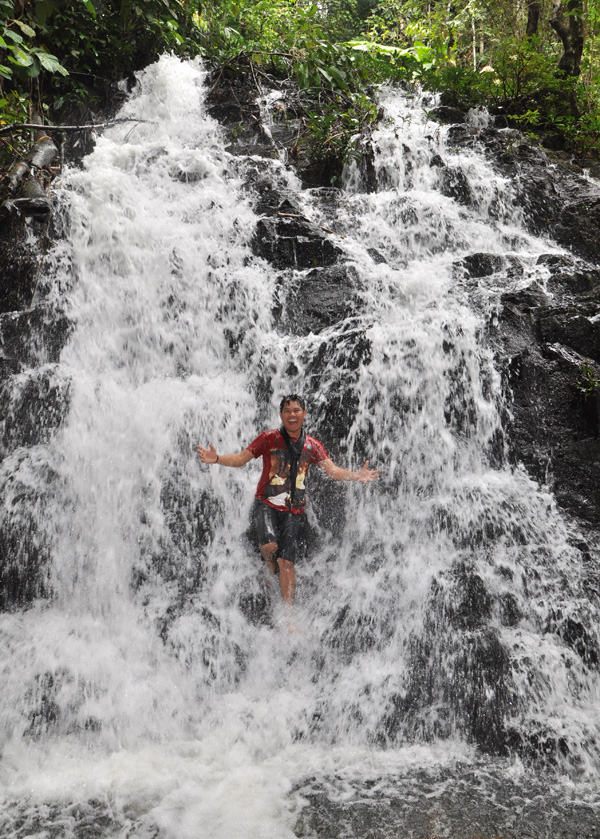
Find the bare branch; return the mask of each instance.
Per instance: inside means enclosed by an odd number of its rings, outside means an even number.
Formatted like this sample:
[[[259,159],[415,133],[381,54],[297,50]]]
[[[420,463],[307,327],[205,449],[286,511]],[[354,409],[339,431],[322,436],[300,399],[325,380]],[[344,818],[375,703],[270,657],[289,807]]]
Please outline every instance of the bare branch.
[[[42,125],[30,123],[19,123],[3,126],[0,130],[0,136],[11,133],[14,131],[29,130],[33,130],[47,132],[73,132],[105,128],[117,124],[127,122],[145,123],[147,120],[136,119],[132,118],[122,118],[98,124],[79,125],[77,126],[63,125]]]

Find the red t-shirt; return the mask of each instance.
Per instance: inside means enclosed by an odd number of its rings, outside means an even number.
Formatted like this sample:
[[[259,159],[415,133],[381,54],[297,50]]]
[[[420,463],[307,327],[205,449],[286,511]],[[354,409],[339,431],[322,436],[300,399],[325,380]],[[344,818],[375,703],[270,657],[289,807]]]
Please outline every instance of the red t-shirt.
[[[290,452],[279,429],[274,429],[260,434],[247,448],[255,458],[263,456],[263,470],[256,491],[256,498],[278,510],[289,510],[288,503],[291,488],[290,475]],[[329,457],[321,442],[314,438],[306,435],[303,450],[298,463],[294,501],[295,505],[290,511],[295,514],[303,513],[305,502],[305,486],[308,469],[311,463],[319,463]]]

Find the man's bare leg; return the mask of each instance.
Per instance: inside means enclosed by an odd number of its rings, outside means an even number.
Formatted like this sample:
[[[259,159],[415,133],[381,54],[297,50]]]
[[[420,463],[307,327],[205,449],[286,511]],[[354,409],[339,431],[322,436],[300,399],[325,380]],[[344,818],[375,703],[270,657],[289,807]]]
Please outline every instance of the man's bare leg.
[[[278,557],[277,561],[279,568],[279,579],[282,598],[284,602],[289,606],[293,605],[295,589],[295,570],[293,562]]]
[[[279,570],[279,580],[282,599],[289,607],[293,604],[295,589],[295,569],[293,563],[282,558],[278,558],[277,563]],[[275,576],[276,570],[275,559],[277,548],[277,543],[273,542],[259,546],[261,553],[270,572]]]
[[[276,559],[277,543],[275,542],[271,542],[259,546],[261,554],[266,562],[267,566],[274,576],[276,572],[275,557]]]

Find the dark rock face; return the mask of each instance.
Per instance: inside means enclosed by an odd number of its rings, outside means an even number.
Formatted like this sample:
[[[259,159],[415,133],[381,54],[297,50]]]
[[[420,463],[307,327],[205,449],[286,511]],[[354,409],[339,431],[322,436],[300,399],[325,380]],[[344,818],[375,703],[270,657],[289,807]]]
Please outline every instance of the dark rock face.
[[[565,260],[561,259],[557,266],[551,258],[545,261],[552,272],[547,284],[548,294],[535,283],[519,292],[503,295],[496,334],[512,399],[512,419],[508,426],[512,457],[523,462],[539,482],[550,481],[558,501],[568,510],[594,526],[600,525],[600,436],[598,394],[592,394],[586,398],[577,387],[582,375],[582,365],[589,364],[597,370],[600,366],[600,326],[597,320],[600,298],[597,288],[598,271],[574,259],[569,261],[571,271],[565,271]]]
[[[234,73],[225,68],[218,72],[214,81],[209,90],[206,102],[208,113],[228,130],[230,141],[226,149],[232,153],[248,153],[273,158],[277,158],[277,150],[271,138],[262,125],[260,109],[257,103],[257,90],[250,77],[241,72]]]
[[[28,308],[31,304],[35,288],[36,271],[37,263],[35,249],[26,241],[25,219],[13,216],[0,220],[0,251],[2,255],[0,262],[0,313],[11,312]],[[42,225],[32,222],[32,226],[42,229]]]
[[[600,258],[600,197],[598,182],[588,178],[581,164],[528,143],[518,131],[489,128],[479,131],[461,124],[452,126],[449,132],[450,144],[464,147],[477,146],[483,149],[499,171],[510,179],[515,191],[515,203],[522,208],[526,225],[533,233],[549,235],[575,255],[598,265]]]
[[[11,216],[0,221],[0,417],[0,490],[5,503],[0,518],[0,610],[50,594],[46,571],[51,551],[41,525],[46,517],[45,510],[58,478],[49,465],[27,460],[27,450],[48,441],[60,426],[68,409],[71,385],[57,374],[56,362],[73,327],[58,302],[50,303],[41,277],[44,273],[44,253],[52,223],[20,219]],[[6,470],[1,469],[4,462],[10,465]]]
[[[501,296],[497,323],[490,331],[504,373],[512,417],[506,426],[512,460],[524,463],[534,478],[545,484],[549,481],[560,504],[590,527],[600,526],[600,446],[599,399],[597,391],[585,398],[578,387],[585,364],[600,378],[600,183],[586,176],[581,164],[527,143],[518,131],[489,128],[478,131],[463,123],[453,125],[448,132],[451,145],[481,147],[498,170],[512,182],[515,204],[521,207],[526,227],[534,234],[548,235],[569,252],[565,255],[548,254],[537,261],[549,274],[543,288],[534,282],[516,292],[509,292]],[[464,259],[460,269],[470,278],[481,278],[502,270],[502,258],[495,255],[474,254]]]
[[[446,166],[440,169],[440,190],[442,194],[457,201],[457,203],[467,206],[473,204],[473,198],[470,186],[467,177],[460,169]]]
[[[291,268],[302,269],[329,266],[335,264],[341,252],[333,243],[330,238],[322,234],[319,229],[303,218],[291,218],[281,211],[276,218],[263,218],[258,222],[252,244],[253,253],[264,258],[279,269]]]
[[[11,474],[0,474],[0,491],[4,500],[4,510],[0,520],[0,609],[5,610],[17,604],[23,604],[38,597],[44,597],[51,594],[47,578],[47,569],[50,557],[50,546],[40,524],[45,520],[48,497],[52,487],[57,485],[58,477],[50,467],[42,465],[38,468],[35,481],[31,481],[30,465],[27,461],[25,449],[20,449],[12,455]]]

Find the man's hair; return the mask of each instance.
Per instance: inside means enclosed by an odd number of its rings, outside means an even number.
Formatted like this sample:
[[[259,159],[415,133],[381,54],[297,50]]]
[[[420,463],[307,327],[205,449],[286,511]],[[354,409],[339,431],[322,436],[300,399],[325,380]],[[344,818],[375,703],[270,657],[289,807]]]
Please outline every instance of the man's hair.
[[[281,413],[286,405],[292,402],[297,402],[303,410],[306,410],[306,407],[304,398],[297,394],[289,394],[284,396],[281,400],[279,408],[280,412]]]

